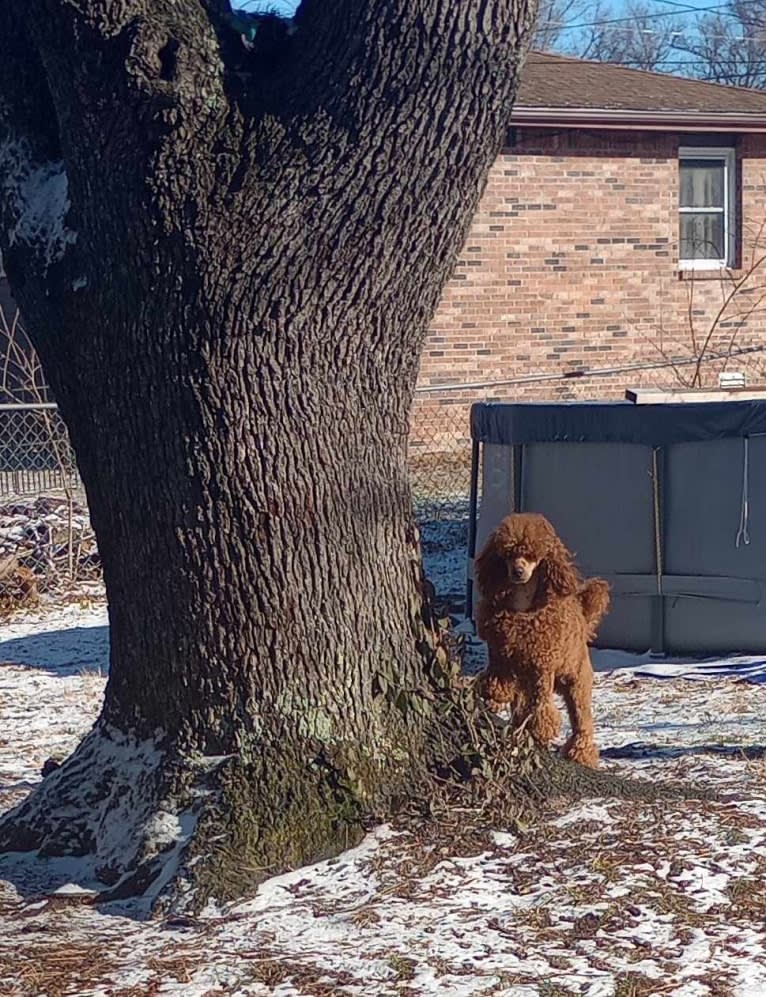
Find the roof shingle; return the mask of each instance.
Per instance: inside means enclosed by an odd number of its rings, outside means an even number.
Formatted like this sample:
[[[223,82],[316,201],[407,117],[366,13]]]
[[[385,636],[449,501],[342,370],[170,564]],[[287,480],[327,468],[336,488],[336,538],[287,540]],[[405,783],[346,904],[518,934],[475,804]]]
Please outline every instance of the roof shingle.
[[[626,68],[612,64],[595,62],[546,53],[530,52],[523,69],[516,104],[517,108],[610,110],[632,112],[693,112],[704,114],[766,115],[766,92],[705,82],[671,75]]]

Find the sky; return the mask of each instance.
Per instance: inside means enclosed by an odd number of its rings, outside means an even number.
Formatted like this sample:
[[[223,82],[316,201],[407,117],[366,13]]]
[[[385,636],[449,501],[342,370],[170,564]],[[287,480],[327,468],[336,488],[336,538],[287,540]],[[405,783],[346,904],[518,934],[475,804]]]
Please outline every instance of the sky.
[[[291,16],[299,4],[300,0],[233,0],[232,5],[237,8],[256,12],[272,10],[284,16]],[[663,7],[676,9],[689,8],[696,10],[707,8],[719,4],[722,0],[672,0],[654,0],[652,5],[659,9]],[[618,0],[612,5],[617,12],[625,7],[625,1]]]
[[[254,13],[261,13],[272,12],[283,17],[291,17],[299,5],[300,0],[232,0],[232,8]]]
[[[724,0],[646,0],[647,5],[653,13],[667,12],[668,16],[676,16],[683,18],[687,15],[694,18],[695,12],[719,9],[724,5]],[[284,17],[291,17],[299,5],[301,0],[231,0],[233,8],[255,13],[266,12],[273,12]],[[609,4],[610,15],[618,17],[626,11],[630,0],[612,0]]]
[[[272,11],[286,17],[291,16],[299,5],[300,0],[232,0],[232,6],[236,8],[256,12]],[[665,9],[669,11],[676,10],[679,14],[683,14],[685,10],[689,12],[708,9],[721,4],[722,0],[649,0],[649,5],[659,11]],[[617,15],[626,7],[626,0],[616,0],[610,5]]]

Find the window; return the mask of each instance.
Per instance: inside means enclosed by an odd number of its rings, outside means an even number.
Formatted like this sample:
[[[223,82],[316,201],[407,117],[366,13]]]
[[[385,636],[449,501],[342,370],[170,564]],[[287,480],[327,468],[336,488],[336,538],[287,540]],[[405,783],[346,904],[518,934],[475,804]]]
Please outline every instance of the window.
[[[684,269],[712,269],[735,266],[735,196],[736,186],[734,149],[720,148],[681,148],[679,159],[680,172],[679,193],[679,266]]]

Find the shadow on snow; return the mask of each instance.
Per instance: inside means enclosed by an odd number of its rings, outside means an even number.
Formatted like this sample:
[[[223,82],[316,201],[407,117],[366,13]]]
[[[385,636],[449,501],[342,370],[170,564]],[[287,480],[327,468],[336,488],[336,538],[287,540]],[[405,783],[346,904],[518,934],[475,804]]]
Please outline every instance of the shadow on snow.
[[[0,640],[0,664],[12,664],[38,669],[64,677],[90,672],[106,675],[109,663],[109,626],[96,626],[92,627],[78,627],[32,634]]]

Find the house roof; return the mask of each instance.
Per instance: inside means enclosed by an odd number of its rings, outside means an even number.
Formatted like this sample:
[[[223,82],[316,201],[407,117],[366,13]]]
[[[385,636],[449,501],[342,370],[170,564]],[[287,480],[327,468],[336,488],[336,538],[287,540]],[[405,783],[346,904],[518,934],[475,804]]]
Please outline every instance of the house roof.
[[[526,59],[511,123],[550,124],[581,126],[589,124],[617,127],[684,127],[688,130],[711,127],[731,131],[766,131],[766,92],[717,84],[547,53],[530,52]]]

